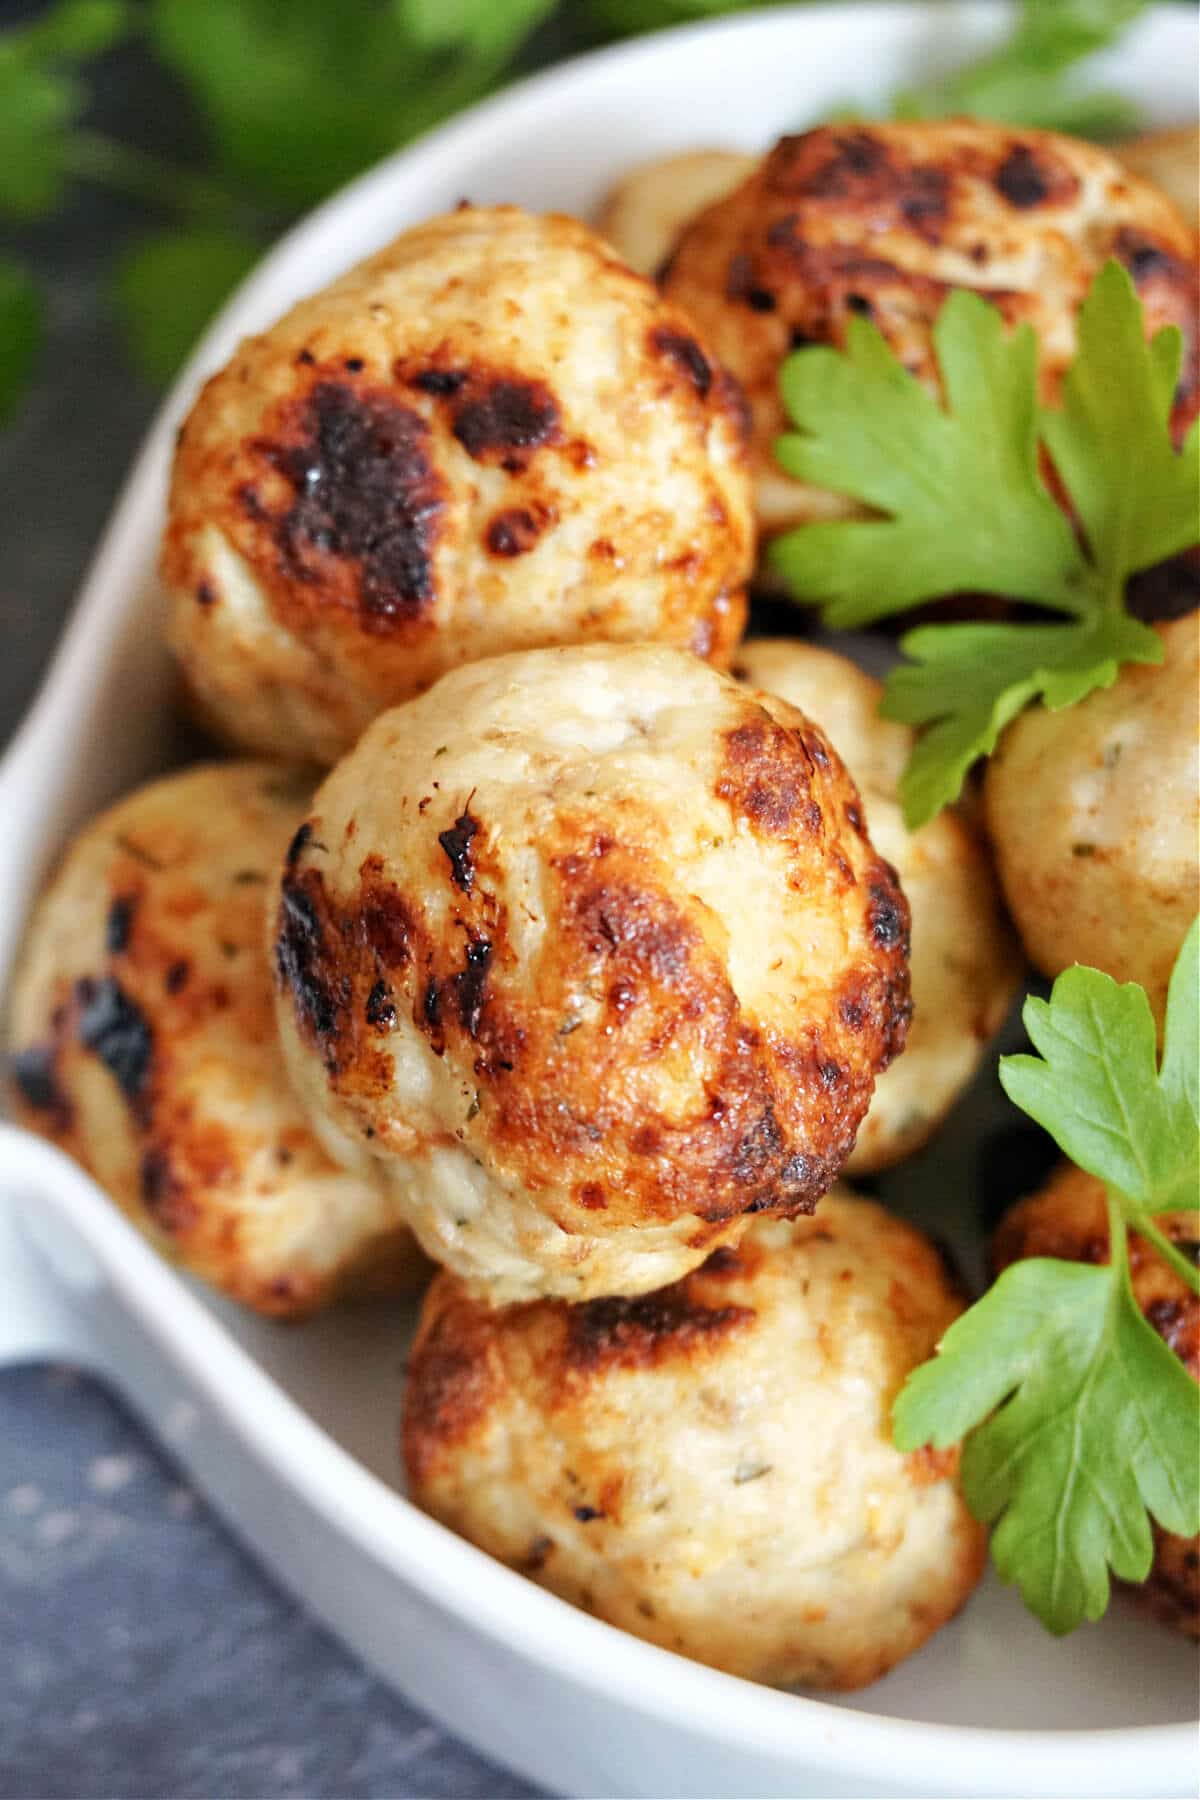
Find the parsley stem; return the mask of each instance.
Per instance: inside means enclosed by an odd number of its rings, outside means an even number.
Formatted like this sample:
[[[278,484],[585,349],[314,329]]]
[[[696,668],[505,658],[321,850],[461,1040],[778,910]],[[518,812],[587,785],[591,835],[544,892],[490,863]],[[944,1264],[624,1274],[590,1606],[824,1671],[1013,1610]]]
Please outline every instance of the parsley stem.
[[[119,190],[170,212],[197,215],[228,214],[237,210],[237,198],[227,189],[210,178],[141,149],[94,131],[83,129],[73,131],[66,143],[66,165],[74,177]]]
[[[1109,1230],[1109,1260],[1112,1267],[1120,1272],[1123,1280],[1128,1280],[1128,1256],[1126,1218],[1121,1202],[1115,1191],[1106,1185],[1105,1190]]]
[[[1190,1289],[1192,1293],[1200,1295],[1200,1272],[1178,1248],[1150,1216],[1138,1214],[1134,1222],[1134,1228]]]

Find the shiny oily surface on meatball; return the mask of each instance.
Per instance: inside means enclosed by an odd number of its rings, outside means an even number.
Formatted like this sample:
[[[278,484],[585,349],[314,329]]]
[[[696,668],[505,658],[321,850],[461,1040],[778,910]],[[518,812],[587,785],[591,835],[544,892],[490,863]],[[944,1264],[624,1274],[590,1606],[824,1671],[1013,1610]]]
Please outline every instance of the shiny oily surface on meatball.
[[[392,1291],[407,1286],[422,1262],[392,1198],[380,1185],[336,1166],[319,1146],[287,1077],[276,1036],[270,970],[263,946],[265,905],[280,857],[312,794],[315,772],[246,762],[204,766],[161,779],[119,802],[77,837],[35,910],[18,968],[8,1027],[10,1100],[18,1121],[56,1142],[86,1168],[155,1245],[185,1268],[259,1311],[286,1317],[307,1314],[346,1291]]]
[[[778,695],[819,723],[859,786],[867,826],[876,847],[896,869],[912,916],[910,965],[913,1015],[903,1056],[880,1077],[846,1171],[853,1176],[888,1167],[916,1151],[931,1136],[972,1077],[1017,994],[1022,964],[1003,912],[990,859],[968,822],[949,809],[914,833],[908,832],[898,800],[898,782],[915,740],[911,729],[878,717],[881,685],[847,658],[809,643],[762,639],[743,645],[735,672],[750,685]]]
[[[814,1219],[755,1222],[737,1249],[722,1248],[688,1279],[643,1297],[490,1309],[447,1273],[438,1277],[427,1297],[405,1389],[404,1448],[411,1493],[433,1516],[558,1594],[636,1635],[726,1671],[768,1683],[852,1689],[875,1679],[917,1648],[965,1602],[984,1566],[985,1535],[967,1512],[957,1484],[957,1451],[903,1455],[890,1443],[890,1404],[909,1371],[926,1357],[963,1307],[936,1249],[912,1227],[843,1191],[827,1196]]]
[[[1007,901],[1031,960],[1049,977],[1076,962],[1100,968],[1119,981],[1136,981],[1146,989],[1157,1019],[1162,1021],[1171,971],[1181,943],[1200,905],[1200,615],[1194,614],[1157,626],[1166,653],[1160,665],[1126,665],[1112,685],[1063,710],[1031,707],[1008,727],[988,765],[984,785],[985,815]]]
[[[744,586],[754,558],[743,399],[682,315],[580,221],[507,207],[463,209],[418,225],[251,340],[204,388],[183,427],[175,462],[161,567],[170,598],[168,634],[200,709],[232,740],[259,751],[335,760],[378,712],[425,689],[447,669],[503,651],[575,641],[663,641],[726,665],[745,622]]]
[[[1038,1193],[1016,1204],[1003,1219],[995,1237],[993,1252],[997,1273],[1017,1259],[1047,1257],[1090,1263],[1109,1261],[1109,1231],[1104,1187],[1097,1179],[1070,1164],[1063,1164]],[[1200,1300],[1142,1237],[1133,1232],[1129,1240],[1130,1274],[1134,1296],[1143,1314],[1196,1381],[1200,1383]],[[1185,1540],[1153,1523],[1154,1559],[1149,1579],[1133,1592],[1158,1619],[1192,1638],[1200,1638],[1200,1537]],[[1157,1225],[1185,1254],[1200,1261],[1200,1210],[1159,1216]]]
[[[850,316],[870,317],[907,368],[936,389],[931,327],[953,288],[971,288],[991,299],[1011,326],[1028,320],[1037,334],[1043,399],[1052,400],[1075,348],[1077,312],[1094,276],[1111,256],[1129,268],[1145,309],[1148,333],[1169,322],[1181,326],[1189,345],[1174,421],[1181,433],[1200,405],[1197,376],[1195,235],[1167,197],[1096,146],[1056,134],[961,120],[828,126],[782,140],[742,186],[701,213],[683,232],[662,277],[663,290],[692,314],[716,354],[743,385],[753,413],[757,511],[767,533],[813,518],[843,515],[853,503],[791,480],[775,465],[771,445],[786,424],[778,391],[779,367],[790,350],[812,343],[843,343]]]
[[[394,1184],[426,1251],[500,1300],[644,1291],[688,1272],[716,1243],[737,1238],[748,1213],[809,1211],[841,1170],[879,1072],[902,1047],[908,1016],[908,910],[892,870],[871,848],[854,785],[820,731],[789,706],[748,692],[687,654],[660,648],[602,646],[541,651],[471,666],[377,721],[325,782],[288,859],[274,922],[282,1038],[297,1080],[333,1151],[355,1165],[372,1161]]]

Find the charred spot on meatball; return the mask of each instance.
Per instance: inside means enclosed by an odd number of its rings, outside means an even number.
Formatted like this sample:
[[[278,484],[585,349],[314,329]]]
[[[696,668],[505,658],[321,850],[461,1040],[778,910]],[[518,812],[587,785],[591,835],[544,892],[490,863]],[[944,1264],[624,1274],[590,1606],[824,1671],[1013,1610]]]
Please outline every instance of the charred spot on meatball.
[[[295,490],[292,504],[273,521],[273,535],[288,574],[301,581],[317,577],[324,557],[347,558],[357,564],[359,602],[364,629],[381,631],[422,614],[436,595],[433,561],[445,499],[444,485],[432,462],[429,426],[420,416],[385,393],[373,394],[328,379],[319,383],[302,405],[294,428],[297,441],[266,442],[263,454]]]
[[[485,378],[469,382],[465,398],[457,404],[453,418],[452,433],[475,462],[498,464],[511,473],[524,469],[538,449],[561,442],[561,416],[558,402],[542,380],[509,377]]]
[[[549,518],[544,512],[540,515],[530,508],[517,507],[503,510],[489,521],[485,537],[486,546],[490,553],[498,557],[513,558],[524,555],[535,547]]]
[[[80,1042],[105,1065],[127,1099],[133,1104],[141,1098],[150,1069],[153,1055],[153,1034],[143,1011],[115,978],[107,977],[97,981],[85,978],[78,983],[76,992],[80,1009],[77,1029]]]
[[[468,805],[456,819],[453,826],[438,834],[438,841],[449,862],[452,882],[464,893],[470,895],[474,885],[474,867],[472,859],[472,842],[480,829],[480,822],[470,813]]]
[[[493,944],[485,938],[472,935],[465,944],[463,968],[453,977],[452,985],[460,1021],[465,1032],[472,1038],[478,1038],[486,997],[486,986],[493,953]]]
[[[48,1044],[30,1046],[13,1054],[9,1060],[9,1073],[23,1100],[30,1107],[49,1116],[60,1131],[68,1128],[71,1116],[71,1104],[59,1081],[57,1070],[57,1045]]]
[[[1079,184],[1069,171],[1050,163],[1044,153],[1040,155],[1030,145],[1019,143],[1012,148],[998,167],[995,177],[996,188],[1009,205],[1019,210],[1027,210],[1052,202],[1058,204],[1073,197]]]
[[[651,347],[680,368],[701,398],[706,398],[712,385],[713,375],[711,364],[694,338],[682,332],[659,326],[650,333]]]
[[[608,1297],[591,1300],[564,1311],[566,1318],[565,1362],[571,1368],[593,1372],[608,1367],[652,1367],[668,1356],[690,1356],[706,1345],[712,1345],[730,1332],[748,1326],[755,1316],[754,1309],[739,1305],[709,1308],[695,1300],[686,1281],[669,1288],[634,1298]]]
[[[316,871],[308,871],[299,879],[286,877],[282,885],[280,915],[275,949],[277,970],[309,1031],[320,1041],[332,1040],[339,1034],[345,995],[332,971],[332,950],[327,943],[323,881]]]
[[[118,895],[111,904],[106,921],[105,936],[105,947],[110,955],[119,955],[128,950],[137,901],[135,894]]]

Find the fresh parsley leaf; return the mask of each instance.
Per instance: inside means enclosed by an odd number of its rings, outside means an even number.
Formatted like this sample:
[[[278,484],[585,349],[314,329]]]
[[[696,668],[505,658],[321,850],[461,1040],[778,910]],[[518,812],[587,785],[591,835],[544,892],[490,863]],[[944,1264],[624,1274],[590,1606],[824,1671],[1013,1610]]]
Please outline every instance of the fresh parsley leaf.
[[[1145,7],[1145,0],[1022,0],[1014,29],[1004,44],[941,81],[901,91],[892,102],[895,117],[934,118],[967,114],[1000,122],[1063,131],[1077,135],[1108,136],[1136,128],[1138,110],[1122,97],[1105,90],[1087,91],[1062,78],[1079,61],[1116,43]]]
[[[1144,990],[1135,984],[1119,984],[1098,970],[1077,966],[1057,977],[1049,1003],[1031,996],[1023,1011],[1024,1024],[1039,1056],[1015,1055],[1000,1059],[1000,1080],[1010,1098],[1049,1132],[1071,1160],[1121,1194],[1127,1213],[1152,1215],[1197,1204],[1200,1193],[1200,1109],[1197,1105],[1197,1007],[1200,996],[1200,923],[1190,928],[1173,969],[1163,1063],[1159,1072],[1154,1019]]]
[[[907,825],[915,830],[957,799],[970,768],[980,756],[990,755],[1006,725],[1026,706],[1039,698],[1053,710],[1076,703],[1091,691],[1112,685],[1123,663],[1159,663],[1164,655],[1161,640],[1151,627],[1122,612],[1102,613],[1089,622],[1053,625],[957,624],[924,626],[902,636],[899,647],[910,660],[890,672],[879,711],[886,717],[924,729],[918,738],[899,785]]]
[[[1035,340],[1026,325],[1007,335],[998,312],[979,295],[960,289],[949,296],[934,326],[933,339],[946,404],[940,405],[900,363],[870,320],[851,318],[844,353],[823,346],[800,350],[784,361],[780,379],[785,407],[798,430],[778,439],[777,458],[788,474],[853,498],[878,516],[805,525],[775,540],[769,558],[800,602],[823,605],[831,627],[858,626],[950,593],[980,591],[1032,602],[1067,616],[1058,625],[934,625],[910,633],[900,645],[912,660],[889,676],[881,711],[888,717],[926,728],[900,785],[906,820],[915,829],[956,797],[974,759],[991,752],[1003,727],[1032,699],[1060,708],[1113,681],[1122,663],[1161,661],[1158,635],[1126,614],[1122,597],[1129,576],[1186,548],[1200,535],[1200,422],[1177,454],[1170,437],[1170,411],[1182,357],[1182,337],[1173,325],[1145,341],[1141,306],[1127,272],[1112,261],[1097,276],[1080,310],[1077,349],[1057,412],[1038,407]],[[1041,479],[1040,444],[1049,449],[1087,540],[1083,546]]]
[[[1033,1259],[1011,1265],[986,1295],[948,1330],[937,1357],[913,1373],[895,1405],[895,1436],[901,1450],[953,1444],[969,1431],[961,1462],[964,1494],[971,1511],[984,1522],[1000,1521],[991,1544],[1001,1578],[1018,1583],[1026,1603],[1050,1630],[1061,1634],[1103,1614],[1109,1598],[1109,1570],[1128,1581],[1145,1580],[1153,1555],[1147,1508],[1167,1530],[1190,1536],[1199,1528],[1200,1407],[1195,1382],[1141,1315],[1130,1293],[1126,1269]]]
[[[1049,1130],[1066,1153],[1106,1184],[1109,1200],[1110,1263],[1094,1266],[1041,1258],[1015,1263],[947,1333],[936,1357],[912,1373],[894,1407],[895,1442],[904,1451],[965,1441],[961,1466],[965,1498],[977,1518],[998,1523],[991,1545],[1000,1575],[1019,1584],[1026,1602],[1048,1628],[1060,1634],[1104,1613],[1111,1571],[1127,1581],[1145,1580],[1153,1554],[1148,1512],[1167,1530],[1189,1537],[1200,1530],[1200,1393],[1185,1368],[1141,1315],[1129,1283],[1127,1229],[1139,1229],[1161,1246],[1153,1216],[1195,1203],[1198,1183],[1197,984],[1200,979],[1200,927],[1194,922],[1172,975],[1162,1069],[1157,1066],[1154,1024],[1144,990],[1079,966],[1058,977],[1049,1002],[1029,999],[1024,1021],[1041,1055],[1001,1058],[1001,1079],[1010,1097]]]
[[[1077,352],[1064,380],[1060,410],[1046,410],[1041,416],[1041,431],[1086,535],[1098,587],[1108,589],[1105,597],[1117,604],[1127,576],[1190,546],[1200,534],[1200,420],[1193,427],[1182,455],[1174,452],[1169,421],[1183,357],[1182,335],[1176,326],[1163,328],[1147,343],[1141,306],[1127,271],[1112,260],[1097,275],[1079,313]]]
[[[41,308],[38,293],[31,278],[20,265],[5,258],[0,260],[0,423],[13,413],[31,370],[41,339]]]
[[[1066,518],[1046,489],[1037,471],[1037,343],[1028,324],[1007,335],[999,312],[974,292],[959,289],[949,296],[932,330],[946,397],[945,407],[903,367],[873,322],[857,315],[849,320],[845,353],[820,345],[787,357],[779,381],[787,413],[799,430],[777,440],[776,457],[788,475],[852,497],[886,517],[805,525],[778,538],[769,550],[772,565],[804,603],[823,603],[830,628],[856,627],[957,589],[1001,592],[1077,611],[1088,584],[1088,569]]]
[[[166,232],[142,241],[124,254],[118,262],[114,280],[114,297],[129,359],[140,374],[158,386],[169,381],[212,314],[258,258],[260,248],[254,241],[228,231],[195,229]]]

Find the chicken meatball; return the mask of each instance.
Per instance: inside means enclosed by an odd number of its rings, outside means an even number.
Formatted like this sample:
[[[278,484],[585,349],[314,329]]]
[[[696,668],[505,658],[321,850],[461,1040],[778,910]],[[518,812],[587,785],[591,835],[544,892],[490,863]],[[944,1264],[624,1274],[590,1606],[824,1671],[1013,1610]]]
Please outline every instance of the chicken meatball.
[[[1102,1183],[1074,1166],[1064,1163],[1040,1192],[1018,1203],[1005,1217],[996,1235],[993,1254],[998,1272],[1017,1260],[1036,1256],[1092,1263],[1107,1263],[1109,1252],[1107,1205]],[[1131,1280],[1134,1296],[1145,1317],[1184,1364],[1190,1375],[1200,1383],[1200,1301],[1143,1238],[1132,1233],[1129,1242]],[[1194,1638],[1200,1638],[1200,1538],[1184,1539],[1153,1524],[1154,1561],[1147,1581],[1135,1592],[1159,1619]],[[1161,1216],[1157,1222],[1164,1234],[1193,1257],[1200,1256],[1200,1210]]]
[[[784,139],[745,182],[686,226],[661,279],[665,293],[690,311],[715,352],[744,386],[753,414],[759,524],[769,533],[814,518],[843,516],[854,503],[792,480],[775,463],[771,446],[786,423],[777,387],[780,366],[790,349],[812,343],[842,343],[850,315],[871,317],[905,365],[932,388],[938,386],[931,327],[948,293],[959,286],[986,294],[1012,325],[1027,319],[1038,333],[1043,397],[1051,400],[1075,347],[1075,316],[1093,278],[1110,256],[1125,263],[1140,291],[1148,332],[1172,321],[1191,339],[1175,422],[1181,431],[1200,405],[1196,341],[1195,238],[1169,200],[1096,146],[1054,134],[958,120],[825,127]]]
[[[1050,977],[1077,961],[1102,969],[1119,981],[1136,981],[1144,987],[1161,1023],[1173,961],[1200,903],[1196,850],[1200,825],[1197,692],[1200,679],[1200,623],[1195,614],[1158,626],[1166,655],[1162,665],[1127,665],[1113,684],[1065,710],[1031,707],[1007,728],[986,770],[984,808],[1005,894],[1031,960]]]
[[[411,1494],[433,1516],[562,1597],[649,1641],[735,1674],[770,1683],[853,1689],[877,1678],[920,1645],[964,1604],[982,1572],[986,1538],[965,1508],[957,1483],[957,1450],[902,1455],[891,1443],[891,1403],[910,1370],[927,1358],[963,1306],[933,1245],[874,1203],[829,1195],[815,1219],[755,1222],[737,1249],[722,1248],[685,1280],[647,1296],[490,1309],[448,1273],[440,1274],[428,1294],[405,1388],[404,1450]]]
[[[1200,126],[1192,125],[1144,135],[1116,147],[1116,153],[1123,164],[1142,180],[1157,186],[1172,199],[1186,221],[1195,227],[1200,219]]]
[[[820,730],[783,702],[756,696],[687,654],[652,646],[586,646],[517,654],[450,673],[428,694],[379,718],[321,787],[284,873],[274,925],[282,1037],[294,1074],[336,1155],[383,1170],[427,1251],[497,1301],[642,1292],[688,1272],[717,1244],[738,1239],[751,1212],[810,1212],[848,1156],[878,1073],[902,1047],[908,1014],[908,910],[893,871],[871,848],[855,787]]]
[[[598,214],[598,227],[626,262],[641,274],[654,275],[663,267],[683,228],[698,213],[733,190],[755,168],[758,158],[725,148],[689,151],[641,163],[628,171],[606,197]]]
[[[10,1090],[16,1117],[75,1156],[155,1245],[193,1273],[261,1312],[292,1317],[311,1312],[345,1291],[387,1291],[410,1284],[423,1262],[386,1186],[339,1168],[320,1148],[286,1076],[275,1029],[270,968],[262,947],[268,883],[312,793],[314,774],[258,763],[200,767],[155,782],[117,804],[78,836],[34,914],[15,985],[10,1023]]]
[[[738,672],[749,684],[782,697],[818,721],[859,786],[872,842],[896,869],[912,913],[911,975],[913,1015],[904,1055],[880,1079],[846,1170],[861,1174],[887,1167],[915,1151],[931,1136],[977,1068],[991,1038],[1003,1021],[1019,985],[1021,963],[1001,908],[989,859],[967,822],[948,810],[915,833],[908,832],[898,800],[898,782],[913,745],[912,730],[877,716],[881,685],[845,657],[803,642],[752,639],[740,652]]]
[[[503,651],[576,641],[665,641],[726,665],[741,633],[753,547],[744,404],[736,386],[710,358],[690,322],[580,221],[501,208],[466,208],[416,227],[248,342],[202,392],[184,426],[175,459],[161,569],[170,595],[168,634],[201,711],[234,741],[261,752],[335,760],[382,709],[419,693],[450,668]]]

